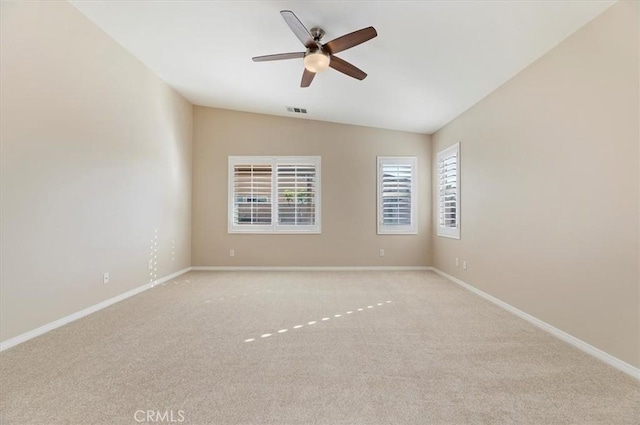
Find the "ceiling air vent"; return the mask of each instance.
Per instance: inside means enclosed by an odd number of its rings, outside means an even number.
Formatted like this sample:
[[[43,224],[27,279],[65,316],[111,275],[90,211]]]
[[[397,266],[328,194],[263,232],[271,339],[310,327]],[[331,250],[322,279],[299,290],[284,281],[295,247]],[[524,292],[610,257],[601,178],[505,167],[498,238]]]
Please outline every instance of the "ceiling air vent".
[[[307,110],[305,108],[291,107],[287,107],[287,110],[290,112],[296,113],[307,114]]]

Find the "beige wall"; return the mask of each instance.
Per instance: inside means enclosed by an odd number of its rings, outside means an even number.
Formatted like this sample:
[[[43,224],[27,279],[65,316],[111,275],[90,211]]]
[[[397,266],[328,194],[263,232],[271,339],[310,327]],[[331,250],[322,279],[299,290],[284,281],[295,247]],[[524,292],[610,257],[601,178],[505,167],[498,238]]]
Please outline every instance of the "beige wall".
[[[639,103],[638,2],[620,2],[573,35],[496,91],[439,131],[433,137],[433,154],[454,143],[461,142],[461,240],[434,237],[434,266],[635,366],[640,366],[639,259]],[[468,271],[455,267],[455,257],[469,261]]]
[[[194,107],[194,157],[192,261],[194,266],[423,266],[430,265],[430,138],[426,135],[307,120],[262,115],[201,107]],[[322,233],[318,235],[265,235],[227,234],[228,159],[229,155],[320,155],[322,163]],[[378,155],[417,156],[419,177],[419,235],[376,235],[376,159]],[[235,257],[229,257],[229,249],[235,249]],[[379,249],[385,249],[385,257],[379,257]]]
[[[3,341],[147,283],[150,278],[147,268],[151,245],[157,228],[159,252],[157,276],[161,277],[190,265],[190,211],[192,106],[93,24],[67,2],[2,2],[1,41],[1,237],[0,337]],[[110,272],[111,283],[102,284],[103,272]],[[171,260],[172,241],[175,241],[175,260]]]

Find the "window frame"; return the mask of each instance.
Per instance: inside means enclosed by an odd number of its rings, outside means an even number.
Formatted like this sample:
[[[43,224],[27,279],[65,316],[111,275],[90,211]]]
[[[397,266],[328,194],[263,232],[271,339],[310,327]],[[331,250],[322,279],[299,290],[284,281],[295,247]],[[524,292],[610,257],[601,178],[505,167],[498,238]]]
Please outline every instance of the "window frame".
[[[321,156],[228,156],[228,234],[321,234]],[[308,164],[313,165],[315,170],[314,219],[314,225],[279,225],[278,178],[278,166],[289,165],[299,165]],[[236,194],[234,189],[235,165],[271,165],[271,224],[249,224],[239,225],[234,222],[234,217]]]
[[[418,182],[418,162],[416,156],[377,156],[377,235],[413,235],[418,234],[418,192],[417,188]],[[411,183],[410,187],[411,201],[411,224],[407,225],[384,225],[383,220],[384,209],[383,202],[383,166],[388,164],[391,165],[411,165]]]
[[[436,175],[436,185],[437,207],[436,219],[437,221],[437,236],[455,239],[460,239],[461,208],[460,207],[461,179],[461,169],[460,144],[459,142],[438,152],[436,159],[436,165],[435,169]],[[440,164],[444,159],[449,158],[454,155],[456,156],[456,205],[455,209],[456,219],[456,227],[446,227],[441,225],[442,198],[441,193],[441,185]]]

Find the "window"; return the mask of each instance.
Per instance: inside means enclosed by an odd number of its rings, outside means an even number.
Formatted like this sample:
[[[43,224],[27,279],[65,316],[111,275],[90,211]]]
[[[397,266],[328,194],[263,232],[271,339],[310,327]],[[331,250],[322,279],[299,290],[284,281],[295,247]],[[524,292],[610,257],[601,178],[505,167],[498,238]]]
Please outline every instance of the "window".
[[[417,157],[378,157],[378,234],[417,234]]]
[[[229,156],[229,203],[228,232],[233,233],[320,233],[320,157],[259,157]]]
[[[438,200],[438,224],[437,235],[441,236],[460,239],[460,166],[459,143],[458,143],[438,153],[437,158]]]

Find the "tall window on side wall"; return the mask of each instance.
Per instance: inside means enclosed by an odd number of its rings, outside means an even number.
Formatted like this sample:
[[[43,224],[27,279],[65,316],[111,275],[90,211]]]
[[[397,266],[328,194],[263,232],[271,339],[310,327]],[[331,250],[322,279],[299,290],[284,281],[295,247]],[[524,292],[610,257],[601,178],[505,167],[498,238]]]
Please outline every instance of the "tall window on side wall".
[[[438,236],[460,239],[460,144],[458,143],[450,147],[439,152],[437,156],[438,202],[438,225],[437,232]]]
[[[378,207],[377,211],[378,225],[378,234],[417,234],[417,157],[378,157],[377,161],[378,169]]]
[[[320,233],[320,157],[267,157],[229,156],[229,170],[228,229],[229,233]]]

